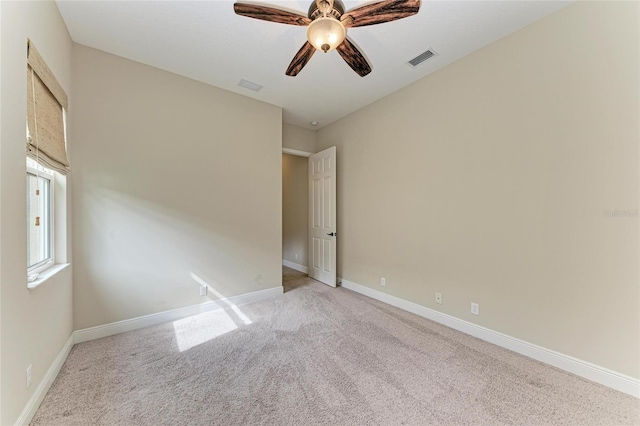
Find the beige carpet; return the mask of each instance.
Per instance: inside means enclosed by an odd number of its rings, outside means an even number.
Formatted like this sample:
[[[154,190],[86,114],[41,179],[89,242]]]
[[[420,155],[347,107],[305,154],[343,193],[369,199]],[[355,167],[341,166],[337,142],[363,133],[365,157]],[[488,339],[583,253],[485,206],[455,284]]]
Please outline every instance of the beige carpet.
[[[211,313],[76,345],[34,418],[33,425],[300,425],[333,424],[340,425],[513,424],[522,425],[565,424],[640,425],[640,405],[637,399],[542,364],[345,289],[333,289],[288,269],[285,273],[286,295],[275,299]]]

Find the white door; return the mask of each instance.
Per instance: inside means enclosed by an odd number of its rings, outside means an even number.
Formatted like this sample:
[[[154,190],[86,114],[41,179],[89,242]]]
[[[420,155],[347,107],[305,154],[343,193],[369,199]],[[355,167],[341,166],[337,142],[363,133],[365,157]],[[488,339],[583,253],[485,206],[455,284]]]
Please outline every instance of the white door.
[[[331,286],[336,288],[336,156],[336,147],[332,147],[309,157],[309,248],[310,264],[309,276]]]

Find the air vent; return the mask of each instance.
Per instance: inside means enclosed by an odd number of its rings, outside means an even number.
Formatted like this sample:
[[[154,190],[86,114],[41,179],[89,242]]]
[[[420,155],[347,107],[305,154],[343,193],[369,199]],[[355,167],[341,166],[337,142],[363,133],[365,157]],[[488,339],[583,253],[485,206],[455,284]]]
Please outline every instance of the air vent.
[[[437,56],[437,52],[436,52],[431,49],[429,49],[407,62],[412,66],[415,67],[434,56]]]
[[[244,79],[241,79],[238,84],[240,86],[256,92],[259,92],[263,87],[263,86]]]

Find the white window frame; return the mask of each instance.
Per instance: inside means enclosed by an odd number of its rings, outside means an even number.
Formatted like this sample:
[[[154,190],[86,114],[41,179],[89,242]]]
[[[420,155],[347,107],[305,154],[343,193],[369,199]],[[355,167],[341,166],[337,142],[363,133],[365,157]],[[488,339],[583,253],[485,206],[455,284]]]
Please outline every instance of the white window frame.
[[[48,246],[49,244],[49,257],[46,259],[32,266],[27,268],[27,274],[30,275],[38,274],[55,265],[55,233],[55,193],[54,189],[55,185],[55,176],[53,172],[47,170],[43,170],[43,166],[39,169],[27,166],[26,174],[31,174],[49,180],[49,210],[47,214],[47,219],[49,227]]]

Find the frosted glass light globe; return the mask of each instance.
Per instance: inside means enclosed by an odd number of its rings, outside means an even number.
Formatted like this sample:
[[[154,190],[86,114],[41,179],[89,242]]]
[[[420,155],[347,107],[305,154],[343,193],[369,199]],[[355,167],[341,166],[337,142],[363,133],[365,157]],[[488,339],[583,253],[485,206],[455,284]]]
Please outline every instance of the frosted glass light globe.
[[[322,17],[316,19],[310,23],[307,29],[307,36],[309,43],[315,47],[318,50],[325,52],[325,53],[338,47],[344,40],[346,36],[346,30],[342,24],[337,19],[330,17]]]

